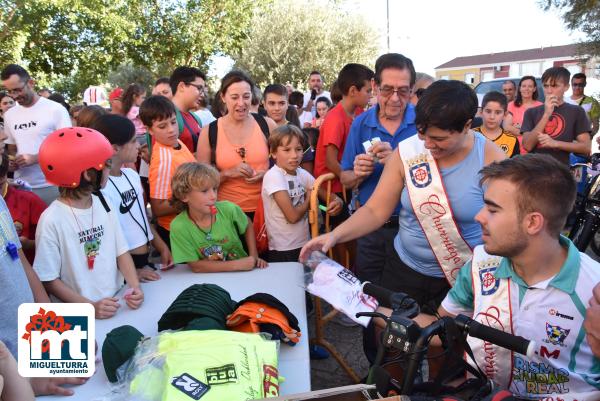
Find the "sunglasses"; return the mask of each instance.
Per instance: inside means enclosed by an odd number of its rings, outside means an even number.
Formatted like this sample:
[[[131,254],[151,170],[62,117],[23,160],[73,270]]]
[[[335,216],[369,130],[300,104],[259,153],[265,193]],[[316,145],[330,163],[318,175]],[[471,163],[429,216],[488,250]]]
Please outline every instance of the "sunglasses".
[[[572,83],[572,86],[575,87],[579,87],[584,88],[586,85],[586,83]]]

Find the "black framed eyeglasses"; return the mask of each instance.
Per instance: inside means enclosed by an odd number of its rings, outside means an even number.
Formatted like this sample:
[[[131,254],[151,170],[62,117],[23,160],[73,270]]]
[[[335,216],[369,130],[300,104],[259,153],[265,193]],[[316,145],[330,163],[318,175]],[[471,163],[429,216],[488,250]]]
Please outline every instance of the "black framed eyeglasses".
[[[202,85],[195,84],[191,83],[187,83],[186,85],[192,86],[196,88],[200,93],[204,93],[205,87]]]

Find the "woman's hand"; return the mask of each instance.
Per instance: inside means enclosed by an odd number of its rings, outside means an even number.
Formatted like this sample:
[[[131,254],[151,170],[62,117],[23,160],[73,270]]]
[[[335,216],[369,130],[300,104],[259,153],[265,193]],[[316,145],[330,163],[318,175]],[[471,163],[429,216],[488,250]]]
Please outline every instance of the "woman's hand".
[[[263,178],[266,172],[267,171],[262,170],[260,171],[256,171],[254,175],[255,176],[253,176],[244,180],[248,183],[254,183],[262,181]]]
[[[255,173],[251,166],[246,163],[242,162],[236,166],[223,172],[224,175],[229,178],[252,178]]]
[[[330,232],[319,236],[310,240],[307,244],[305,244],[301,250],[299,258],[301,262],[305,261],[313,251],[320,251],[326,253],[330,249],[336,245],[337,239],[332,231]]]

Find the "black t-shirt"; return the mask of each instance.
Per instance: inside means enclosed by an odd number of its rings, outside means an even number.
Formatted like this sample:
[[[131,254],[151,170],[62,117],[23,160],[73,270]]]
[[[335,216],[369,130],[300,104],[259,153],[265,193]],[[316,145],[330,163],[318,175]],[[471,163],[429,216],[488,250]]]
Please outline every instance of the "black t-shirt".
[[[574,105],[565,102],[554,109],[553,113],[545,127],[543,132],[551,136],[554,140],[566,142],[573,142],[580,133],[591,132],[591,126],[586,114],[582,107]],[[524,115],[521,131],[522,133],[532,131],[543,116],[545,106],[541,105],[527,110]],[[569,152],[557,150],[542,148],[538,146],[531,152],[548,154],[567,165],[569,164]]]

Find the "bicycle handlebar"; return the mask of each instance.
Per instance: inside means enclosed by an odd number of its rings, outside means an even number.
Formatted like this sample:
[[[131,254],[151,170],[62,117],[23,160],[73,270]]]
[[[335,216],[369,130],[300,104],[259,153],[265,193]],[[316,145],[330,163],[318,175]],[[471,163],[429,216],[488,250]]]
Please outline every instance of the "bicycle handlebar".
[[[469,335],[491,343],[529,357],[533,357],[535,352],[535,342],[526,339],[520,336],[514,335],[485,325],[463,315],[457,315],[455,321],[460,328],[466,331]]]

